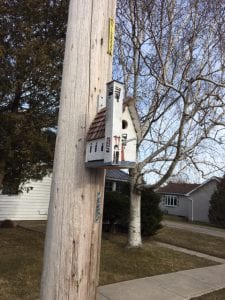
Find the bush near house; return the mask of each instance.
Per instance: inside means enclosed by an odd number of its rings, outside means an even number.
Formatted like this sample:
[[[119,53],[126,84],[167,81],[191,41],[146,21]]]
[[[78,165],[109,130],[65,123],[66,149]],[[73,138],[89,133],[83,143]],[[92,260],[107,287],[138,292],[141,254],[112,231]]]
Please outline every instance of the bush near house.
[[[162,220],[163,214],[159,207],[160,200],[160,196],[150,189],[143,191],[141,197],[141,227],[142,235],[145,236],[154,235],[158,229],[162,227],[160,223]]]
[[[217,189],[213,194],[210,201],[209,214],[208,214],[210,222],[215,225],[220,226],[225,228],[225,174],[219,183],[218,181],[217,188]]]
[[[111,191],[113,192],[106,192],[105,195],[104,206],[103,223],[104,223],[103,227],[106,231],[113,232],[128,232],[129,212],[129,198],[127,195],[117,192]],[[141,203],[141,219],[142,235],[147,236],[155,234],[157,230],[161,227],[160,223],[162,219],[162,213],[159,208],[160,196],[155,193],[151,190],[147,190],[142,192]]]
[[[129,218],[129,197],[126,195],[122,193],[115,191],[105,192],[104,206],[103,223],[103,229],[107,229],[105,230],[111,232],[122,231],[127,231]]]

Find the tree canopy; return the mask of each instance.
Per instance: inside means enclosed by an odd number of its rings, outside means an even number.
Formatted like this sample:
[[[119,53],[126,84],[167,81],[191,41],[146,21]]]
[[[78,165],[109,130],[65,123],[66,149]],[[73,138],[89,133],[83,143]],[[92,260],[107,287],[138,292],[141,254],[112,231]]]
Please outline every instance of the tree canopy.
[[[222,160],[216,162],[215,158],[219,159],[219,155],[215,156],[215,152],[224,151],[224,135],[220,132],[220,125],[225,125],[225,102],[224,98],[225,90],[225,58],[224,54],[225,28],[225,1],[207,1],[203,0],[187,1],[148,0],[141,1],[119,0],[117,12],[117,29],[115,53],[115,76],[125,82],[127,95],[134,97],[139,115],[140,123],[136,122],[136,127],[138,138],[138,145],[140,153],[138,164],[142,174],[150,175],[156,185],[160,185],[174,173],[182,168],[179,162],[185,162],[185,168],[190,167],[205,175],[209,172],[221,167],[225,167]],[[208,168],[203,168],[204,163]]]
[[[54,149],[55,132],[57,119],[57,112],[59,104],[59,96],[67,19],[68,1],[56,0],[19,0],[2,0],[0,17],[1,23],[0,38],[1,42],[0,49],[0,184],[3,188],[3,193],[17,193],[20,184],[30,179],[41,179],[52,166]]]
[[[181,173],[194,174],[200,177],[207,177],[214,172],[220,170],[224,171],[225,167],[223,156],[225,149],[224,131],[225,127],[225,60],[224,50],[225,32],[225,0],[217,1],[195,0],[191,1],[165,0],[118,0],[114,69],[114,78],[125,82],[126,95],[134,98],[137,107],[129,107],[136,129],[138,154],[136,167],[130,171],[131,178],[131,206],[130,239],[131,246],[141,245],[140,232],[140,190],[150,187],[155,188],[163,184],[169,177]],[[144,182],[143,177],[150,183],[147,187]]]

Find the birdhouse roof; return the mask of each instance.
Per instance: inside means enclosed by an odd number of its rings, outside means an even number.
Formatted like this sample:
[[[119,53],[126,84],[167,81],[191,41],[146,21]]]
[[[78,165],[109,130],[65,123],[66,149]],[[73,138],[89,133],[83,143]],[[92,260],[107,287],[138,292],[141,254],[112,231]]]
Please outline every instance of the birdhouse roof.
[[[95,140],[97,139],[104,138],[105,136],[105,122],[106,112],[106,108],[103,108],[98,112],[89,129],[87,136],[87,141]]]
[[[90,141],[103,138],[105,137],[105,125],[106,111],[106,107],[99,111],[92,122],[87,134],[87,141]],[[129,105],[129,102],[133,101],[133,98],[129,97],[127,98],[125,98],[123,104],[123,112],[125,108],[125,107]]]

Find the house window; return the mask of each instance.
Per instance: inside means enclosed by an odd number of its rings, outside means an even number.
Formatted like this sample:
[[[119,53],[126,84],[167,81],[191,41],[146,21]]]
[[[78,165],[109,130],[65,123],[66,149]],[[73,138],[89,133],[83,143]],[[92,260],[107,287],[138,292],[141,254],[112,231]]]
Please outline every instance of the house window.
[[[120,182],[117,182],[116,185],[116,191],[121,192],[121,194],[124,190],[124,183]]]
[[[105,185],[105,191],[107,192],[112,191],[112,187],[113,183],[112,181],[106,180]]]
[[[95,152],[97,152],[97,142],[95,145]]]
[[[172,195],[164,195],[162,199],[163,205],[168,206],[174,207],[178,206],[178,200],[176,196]]]
[[[92,142],[90,145],[90,149],[89,150],[91,154],[92,151]]]
[[[104,143],[102,143],[101,148],[102,153],[104,149]]]

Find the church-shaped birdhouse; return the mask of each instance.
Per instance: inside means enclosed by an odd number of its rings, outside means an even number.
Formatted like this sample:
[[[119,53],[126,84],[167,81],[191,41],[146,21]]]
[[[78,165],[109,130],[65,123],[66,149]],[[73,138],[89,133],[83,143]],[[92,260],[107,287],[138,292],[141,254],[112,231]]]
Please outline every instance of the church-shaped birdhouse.
[[[136,161],[136,151],[137,137],[134,125],[129,110],[129,102],[131,99],[124,101],[124,88],[122,83],[115,81],[107,83],[106,102],[106,106],[99,110],[89,129],[87,136],[86,153],[86,166],[94,168],[134,168]]]

